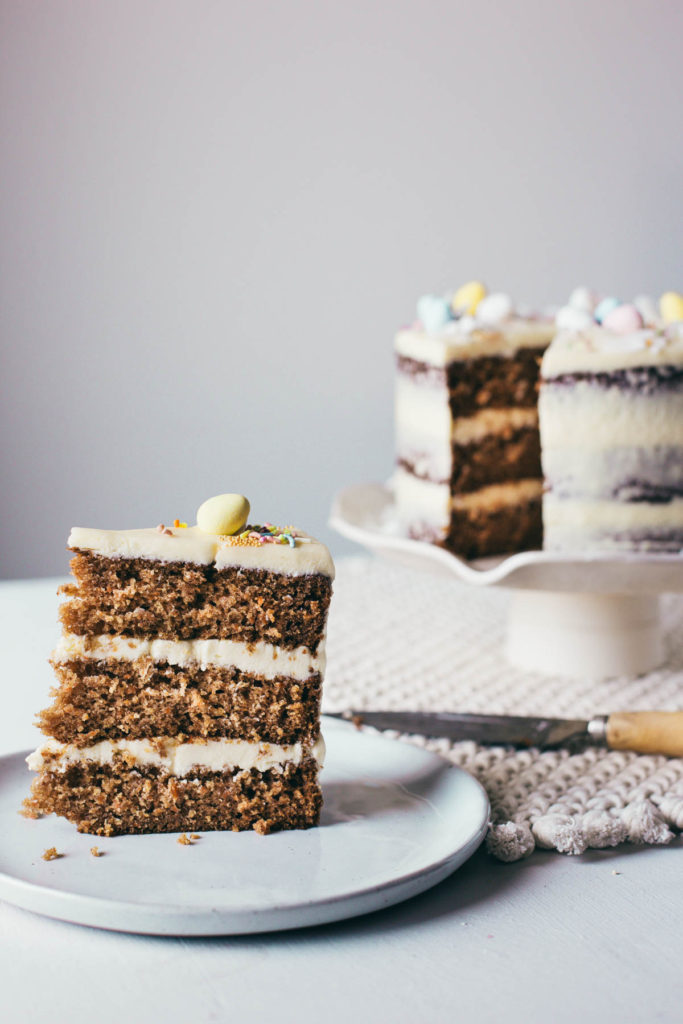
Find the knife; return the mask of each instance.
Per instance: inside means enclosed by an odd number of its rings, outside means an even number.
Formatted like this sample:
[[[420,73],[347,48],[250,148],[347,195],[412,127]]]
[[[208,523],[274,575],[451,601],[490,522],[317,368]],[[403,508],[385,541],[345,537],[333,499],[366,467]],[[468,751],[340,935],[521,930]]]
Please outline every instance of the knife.
[[[589,720],[574,720],[554,718],[489,715],[441,712],[351,710],[327,715],[333,718],[348,720],[359,727],[365,725],[381,730],[393,730],[404,733],[419,734],[432,738],[443,737],[453,741],[472,740],[484,745],[507,745],[548,749],[566,746],[581,742],[615,750],[626,750],[648,754],[661,754],[672,757],[683,757],[683,711],[667,712],[622,712],[597,716]]]

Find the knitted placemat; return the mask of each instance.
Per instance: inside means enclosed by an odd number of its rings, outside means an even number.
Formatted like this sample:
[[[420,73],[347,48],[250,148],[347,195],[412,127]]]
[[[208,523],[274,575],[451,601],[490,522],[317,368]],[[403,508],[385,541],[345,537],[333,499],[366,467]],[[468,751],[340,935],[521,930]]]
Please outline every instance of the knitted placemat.
[[[330,617],[324,710],[367,709],[443,710],[582,718],[617,710],[675,710],[683,706],[683,598],[669,594],[662,599],[668,656],[664,668],[636,678],[620,678],[599,682],[528,673],[510,666],[502,653],[508,592],[497,588],[478,588],[369,557],[340,559]],[[492,809],[487,841],[488,850],[501,861],[517,860],[540,847],[573,854],[623,843],[666,844],[683,825],[683,760],[587,748],[580,752],[524,750],[410,737],[411,741],[441,753],[476,777],[487,791]]]

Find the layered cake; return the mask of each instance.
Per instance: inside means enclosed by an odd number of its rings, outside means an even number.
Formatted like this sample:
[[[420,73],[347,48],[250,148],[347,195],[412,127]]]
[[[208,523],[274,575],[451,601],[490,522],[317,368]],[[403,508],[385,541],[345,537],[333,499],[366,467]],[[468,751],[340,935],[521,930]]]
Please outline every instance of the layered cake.
[[[416,323],[398,332],[395,341],[397,364],[395,411],[397,462],[393,483],[399,527],[410,537],[441,544],[460,556],[472,558],[540,546],[542,478],[538,430],[537,389],[540,359],[555,330],[551,319],[521,313],[505,293],[488,294],[480,282],[471,282],[447,297],[425,296],[418,302]]]
[[[598,302],[582,288],[557,315],[558,333],[543,358],[539,408],[545,491],[543,504],[544,546],[552,550],[643,550],[667,552],[683,550],[683,297],[670,292],[661,298],[659,311],[645,298],[626,304],[610,298]]]
[[[57,682],[53,704],[38,717],[47,741],[28,758],[29,767],[37,772],[27,804],[28,814],[57,813],[75,823],[80,831],[101,835],[177,831],[305,828],[317,824],[321,803],[318,775],[324,749],[319,731],[326,623],[334,568],[326,547],[292,527],[245,525],[250,507],[242,496],[222,495],[203,504],[193,528],[176,520],[173,527],[118,531],[74,528],[69,536],[74,582],[62,588],[67,599],[59,612],[65,630],[52,659]]]

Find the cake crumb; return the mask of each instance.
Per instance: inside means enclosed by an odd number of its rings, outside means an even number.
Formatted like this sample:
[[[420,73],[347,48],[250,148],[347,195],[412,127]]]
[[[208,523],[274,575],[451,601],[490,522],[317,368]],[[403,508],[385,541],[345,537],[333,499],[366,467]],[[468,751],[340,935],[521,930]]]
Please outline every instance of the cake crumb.
[[[193,840],[198,840],[202,837],[199,834],[193,833],[190,835],[190,839]]]
[[[617,871],[616,869],[612,869],[612,872],[611,872],[613,876],[617,876],[621,875],[621,872]]]
[[[361,729],[364,723],[364,719],[362,715],[358,714],[352,716],[351,721],[354,726],[359,730]]]
[[[18,813],[27,819],[36,820],[43,817],[42,813],[37,808],[37,803],[32,797],[28,797],[23,800],[22,806]]]
[[[183,832],[179,838],[178,837],[177,843],[183,845],[193,845],[192,839],[188,837],[186,833]]]
[[[93,857],[100,857],[104,855],[104,851],[102,851],[96,846],[90,847],[90,852]]]
[[[56,847],[52,846],[54,847],[47,848],[42,855],[42,859],[46,861],[50,861],[61,858],[64,855],[57,851]]]

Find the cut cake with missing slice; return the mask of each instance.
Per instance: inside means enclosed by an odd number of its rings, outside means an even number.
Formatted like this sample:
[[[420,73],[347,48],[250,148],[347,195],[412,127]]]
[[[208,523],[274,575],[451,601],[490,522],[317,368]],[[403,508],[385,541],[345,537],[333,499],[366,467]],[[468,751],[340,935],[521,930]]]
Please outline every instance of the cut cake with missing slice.
[[[25,808],[30,815],[54,812],[77,824],[79,831],[102,835],[178,831],[308,828],[317,824],[322,800],[318,776],[325,748],[319,731],[326,623],[335,568],[325,546],[292,528],[238,525],[234,533],[223,532],[225,519],[198,516],[201,526],[115,531],[74,528],[69,538],[75,582],[62,588],[67,598],[59,613],[65,630],[52,658],[57,682],[53,704],[39,715],[38,723],[49,739],[28,758],[29,767],[38,772]]]

